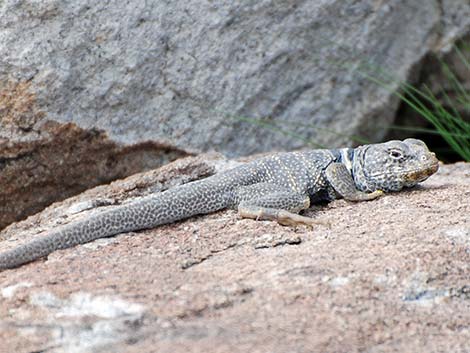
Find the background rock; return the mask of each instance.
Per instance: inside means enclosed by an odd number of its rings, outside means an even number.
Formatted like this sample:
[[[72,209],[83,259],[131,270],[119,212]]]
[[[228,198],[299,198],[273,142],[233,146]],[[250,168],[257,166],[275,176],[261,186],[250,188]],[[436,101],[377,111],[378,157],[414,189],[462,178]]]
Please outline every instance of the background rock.
[[[371,202],[350,203],[343,200],[309,211],[309,215],[331,223],[331,228],[319,226],[312,230],[302,227],[294,229],[267,222],[241,219],[232,211],[224,211],[137,233],[129,233],[52,253],[47,259],[0,273],[0,351],[21,353],[41,351],[56,352],[271,352],[466,352],[470,351],[470,310],[470,245],[469,192],[470,164],[442,165],[440,171],[416,189],[384,196]],[[232,166],[222,159],[208,156],[181,160],[159,169],[96,188],[52,206],[27,220],[10,226],[0,234],[0,251],[31,240],[37,234],[119,203],[201,177]]]
[[[43,120],[44,114],[37,108],[35,95],[29,90],[30,84],[10,85],[0,93],[0,115],[2,122],[0,133],[0,229],[13,222],[24,218],[39,211],[56,200],[65,198],[76,194],[100,183],[105,183],[144,170],[154,168],[187,154],[183,151],[151,141],[127,146],[119,145],[108,138],[104,132],[93,129],[82,129],[72,123],[61,124],[53,121]]]
[[[377,140],[385,135],[383,128],[393,121],[397,102],[387,90],[379,88],[358,74],[358,68],[365,63],[392,72],[400,79],[406,79],[412,69],[417,70],[423,57],[430,52],[439,52],[468,30],[470,22],[470,7],[467,0],[319,1],[310,0],[221,2],[119,1],[60,1],[54,0],[24,1],[4,0],[0,5],[0,179],[19,180],[30,174],[24,194],[16,192],[19,186],[14,183],[0,197],[3,217],[0,226],[34,212],[55,199],[61,199],[90,186],[171,160],[168,150],[196,152],[213,149],[232,155],[240,155],[276,149],[292,149],[306,146],[306,141],[294,135],[286,135],[242,121],[236,117],[264,118],[264,122],[277,124],[281,130],[295,130],[318,144],[336,146],[351,143],[351,134]],[[50,131],[47,121],[53,121],[61,138]],[[18,96],[28,98],[28,103],[18,105]],[[107,167],[108,160],[116,161],[120,167]],[[132,146],[133,154],[122,153],[126,146]],[[41,148],[45,143],[52,147],[45,153]],[[77,140],[76,131],[83,131]]]

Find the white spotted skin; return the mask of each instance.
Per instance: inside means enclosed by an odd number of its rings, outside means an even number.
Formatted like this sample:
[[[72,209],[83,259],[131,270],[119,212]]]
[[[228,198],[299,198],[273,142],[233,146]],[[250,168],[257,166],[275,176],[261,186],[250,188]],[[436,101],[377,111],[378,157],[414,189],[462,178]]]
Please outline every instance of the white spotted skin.
[[[250,193],[250,197],[238,198],[237,190],[246,186],[269,182],[277,188],[283,188],[304,196],[310,192],[315,193],[327,183],[321,175],[321,170],[334,159],[329,151],[313,151],[298,153],[286,153],[267,157],[214,176],[173,188],[164,192],[147,197],[130,204],[119,206],[111,210],[92,216],[85,220],[72,223],[27,244],[0,254],[0,269],[12,268],[44,256],[58,249],[64,249],[100,238],[111,236],[125,232],[151,228],[160,225],[170,223],[199,214],[206,214],[229,207],[235,207],[242,201],[252,200],[266,196],[266,191],[255,186]],[[299,198],[289,194],[290,198],[276,198],[275,194],[262,202],[281,208],[295,209],[289,206]]]
[[[313,150],[302,152],[282,153],[260,159],[220,174],[208,178],[183,185],[95,215],[81,221],[74,222],[31,242],[0,254],[0,270],[13,268],[47,255],[57,249],[64,249],[100,238],[107,237],[126,232],[150,228],[188,218],[195,215],[211,213],[229,207],[236,208],[239,204],[273,208],[297,212],[314,202],[321,200],[331,200],[339,196],[332,187],[325,176],[325,170],[332,162],[341,162],[345,155],[344,150]],[[398,141],[359,147],[356,152],[352,150],[354,158],[347,161],[358,190],[371,191],[388,188],[393,190],[416,184],[437,170],[437,161],[421,141],[408,139],[403,142]],[[390,148],[403,149],[404,158],[399,161],[387,157]],[[401,172],[407,170],[408,174]]]

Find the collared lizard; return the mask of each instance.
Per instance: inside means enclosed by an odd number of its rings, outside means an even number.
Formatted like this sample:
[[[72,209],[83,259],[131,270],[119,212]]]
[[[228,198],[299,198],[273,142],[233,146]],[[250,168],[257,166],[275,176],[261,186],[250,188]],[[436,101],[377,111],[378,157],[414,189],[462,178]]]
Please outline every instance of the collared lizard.
[[[274,220],[284,225],[314,225],[316,220],[297,214],[313,203],[322,200],[329,201],[340,198],[352,201],[374,200],[384,192],[398,191],[423,181],[438,170],[438,160],[422,141],[415,139],[401,141],[394,140],[385,143],[365,145],[354,148],[334,149],[330,150],[324,149],[276,154],[265,157],[204,179],[192,182],[140,199],[129,204],[119,206],[77,222],[73,222],[28,243],[0,254],[0,270],[12,268],[45,256],[58,249],[64,249],[100,238],[112,236],[121,233],[150,228],[188,218],[195,215],[211,213],[226,208],[236,208],[242,217],[265,220]]]

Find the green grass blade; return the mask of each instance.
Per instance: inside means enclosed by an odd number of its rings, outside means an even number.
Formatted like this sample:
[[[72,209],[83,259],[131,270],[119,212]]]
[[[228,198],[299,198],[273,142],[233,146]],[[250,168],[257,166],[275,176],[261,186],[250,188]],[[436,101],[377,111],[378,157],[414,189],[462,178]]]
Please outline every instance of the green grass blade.
[[[454,47],[455,52],[456,50],[457,55],[463,64],[470,73],[470,60],[468,60],[462,52],[458,45],[457,45],[455,46]],[[469,48],[470,50],[470,46],[469,44]]]

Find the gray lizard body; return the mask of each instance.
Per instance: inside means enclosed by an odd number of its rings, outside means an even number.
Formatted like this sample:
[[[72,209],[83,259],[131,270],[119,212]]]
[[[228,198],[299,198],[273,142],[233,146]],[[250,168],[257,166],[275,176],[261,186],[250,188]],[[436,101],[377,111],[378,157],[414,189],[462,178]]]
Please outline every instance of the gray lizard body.
[[[438,162],[434,154],[430,152],[422,141],[411,139],[401,141],[391,141],[381,144],[366,145],[353,149],[327,150],[316,150],[301,152],[282,153],[266,157],[216,175],[170,189],[164,192],[146,197],[132,203],[120,206],[80,221],[69,224],[29,243],[0,254],[0,270],[16,267],[47,255],[55,250],[69,247],[125,232],[151,228],[183,219],[199,214],[206,214],[226,208],[236,208],[242,217],[275,220],[282,224],[289,225],[303,224],[310,225],[317,223],[312,219],[297,214],[310,207],[311,203],[323,200],[329,201],[340,197],[353,201],[371,200],[388,191],[398,191],[405,187],[410,187],[424,180],[438,170]]]

